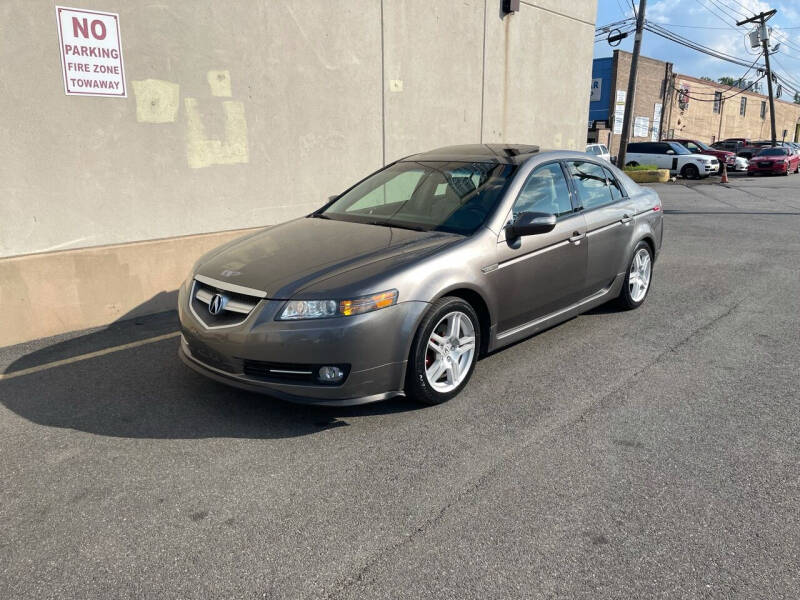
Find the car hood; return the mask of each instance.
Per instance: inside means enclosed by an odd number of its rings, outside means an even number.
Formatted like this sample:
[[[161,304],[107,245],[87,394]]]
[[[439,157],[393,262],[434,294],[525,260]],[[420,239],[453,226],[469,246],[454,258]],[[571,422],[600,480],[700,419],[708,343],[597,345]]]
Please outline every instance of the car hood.
[[[266,292],[269,299],[288,299],[294,293],[315,283],[381,261],[423,251],[432,251],[463,239],[462,236],[437,231],[422,232],[379,226],[315,218],[301,218],[269,228],[227,244],[203,257],[194,273],[217,280]]]

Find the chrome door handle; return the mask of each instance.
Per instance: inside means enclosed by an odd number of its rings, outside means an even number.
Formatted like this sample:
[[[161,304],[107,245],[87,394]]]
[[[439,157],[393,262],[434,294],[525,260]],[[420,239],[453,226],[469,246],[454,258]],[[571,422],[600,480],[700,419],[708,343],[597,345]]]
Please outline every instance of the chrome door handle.
[[[622,220],[621,218],[621,223],[623,224],[627,224],[631,222],[633,219],[628,214],[624,214]]]
[[[583,238],[587,236],[585,235],[587,234],[576,231],[575,231],[571,237],[569,238],[569,242],[574,243],[572,244],[578,245]]]

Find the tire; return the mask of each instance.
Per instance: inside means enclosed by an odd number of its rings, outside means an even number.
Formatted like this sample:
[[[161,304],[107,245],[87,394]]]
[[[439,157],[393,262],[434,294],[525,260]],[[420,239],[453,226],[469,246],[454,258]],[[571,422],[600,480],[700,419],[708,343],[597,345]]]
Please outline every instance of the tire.
[[[682,176],[687,179],[699,179],[700,177],[699,169],[695,165],[691,164],[687,164],[682,168],[681,173]]]
[[[481,346],[480,325],[477,314],[471,305],[458,297],[444,297],[434,302],[420,324],[413,340],[406,371],[405,386],[406,396],[418,402],[428,405],[440,404],[453,398],[465,387],[472,375]],[[458,316],[459,326],[458,337],[461,341],[461,346],[454,343],[456,336],[452,335],[453,319]],[[431,338],[434,333],[442,339],[441,344]],[[447,338],[448,328],[452,336]],[[442,349],[437,351],[434,347]]]
[[[642,305],[646,299],[651,287],[652,281],[652,270],[653,260],[652,251],[648,243],[644,241],[640,241],[635,248],[628,266],[623,286],[616,301],[619,307],[625,310],[630,310],[635,309]],[[643,293],[632,280],[632,275],[636,274],[641,282],[642,262],[637,263],[637,257],[641,257],[638,259],[643,261],[645,252],[647,261],[646,270],[647,276]]]

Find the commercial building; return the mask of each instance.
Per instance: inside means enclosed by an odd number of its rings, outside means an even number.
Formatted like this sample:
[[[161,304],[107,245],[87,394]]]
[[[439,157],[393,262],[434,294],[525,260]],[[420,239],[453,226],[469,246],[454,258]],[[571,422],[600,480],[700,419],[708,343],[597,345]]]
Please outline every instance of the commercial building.
[[[671,63],[640,56],[637,81],[631,142],[648,141],[671,137],[691,138],[710,143],[724,138],[739,137],[754,139],[769,139],[771,135],[768,96],[673,72]],[[612,57],[595,59],[593,65],[593,81],[588,140],[607,144],[612,155],[617,155],[630,69],[631,53],[617,50]],[[800,141],[800,105],[781,99],[775,99],[776,127],[778,138],[793,141]]]
[[[593,60],[593,91],[595,82],[601,91],[594,94],[590,103],[590,118],[588,140],[606,144],[613,156],[618,153],[631,59],[631,53],[616,50],[611,57]],[[634,111],[635,124],[632,128],[630,142],[658,140],[663,117],[663,106],[667,103],[669,84],[672,74],[672,64],[642,56],[639,61]]]
[[[545,147],[583,148],[588,110],[585,91],[590,80],[596,0],[565,3],[557,0],[324,0],[259,2],[79,0],[69,3],[92,13],[58,12],[50,0],[7,0],[0,5],[0,46],[5,56],[0,97],[2,143],[0,223],[0,346],[66,331],[102,325],[121,319],[174,308],[176,289],[200,254],[251,229],[307,214],[359,178],[404,155],[450,144],[485,142],[537,143]],[[100,76],[85,70],[102,61],[109,72]]]

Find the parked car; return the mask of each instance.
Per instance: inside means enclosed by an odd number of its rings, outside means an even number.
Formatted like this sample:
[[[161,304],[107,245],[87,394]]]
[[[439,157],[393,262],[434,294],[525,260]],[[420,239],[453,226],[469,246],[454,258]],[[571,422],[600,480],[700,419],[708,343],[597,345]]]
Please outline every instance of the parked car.
[[[711,144],[712,148],[731,151],[735,152],[737,156],[739,156],[749,160],[752,156],[760,151],[765,146],[762,144],[757,144],[749,140],[737,139],[735,140],[725,140]]]
[[[661,141],[676,142],[684,146],[691,152],[697,154],[703,154],[716,157],[719,162],[719,171],[721,171],[723,163],[730,169],[734,169],[736,156],[735,152],[714,148],[698,140],[692,139],[678,139],[674,138]]]
[[[736,171],[747,171],[749,165],[749,161],[747,158],[740,156],[736,156],[734,165],[733,170]]]
[[[605,160],[611,163],[611,156],[609,151],[607,147],[603,144],[588,144],[586,147],[586,153],[596,156]]]
[[[661,142],[645,142],[629,143],[627,147],[626,160],[626,166],[630,165],[635,166],[640,165],[653,164],[662,169],[669,169],[672,173],[676,173],[686,178],[693,179],[704,177],[717,172],[719,168],[719,162],[715,157],[693,153],[679,143],[663,141]]]
[[[263,229],[207,253],[195,264],[179,292],[178,307],[182,335],[179,354],[189,367],[217,381],[292,401],[346,406],[402,395],[430,404],[444,402],[459,393],[470,379],[478,356],[508,345],[616,298],[620,307],[633,310],[644,302],[652,283],[653,265],[661,247],[663,226],[660,200],[654,190],[641,187],[612,165],[577,151],[541,151],[534,145],[469,145],[444,148],[408,157],[377,171],[307,216]]]
[[[763,149],[750,160],[748,168],[748,175],[759,174],[776,174],[789,175],[789,173],[795,173],[800,172],[800,155],[794,153],[790,147],[784,146],[777,146]]]

